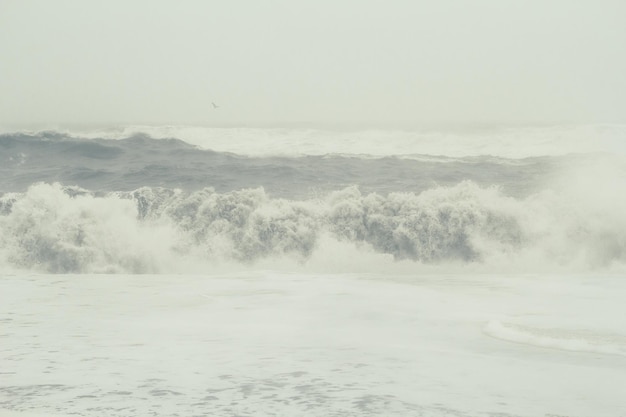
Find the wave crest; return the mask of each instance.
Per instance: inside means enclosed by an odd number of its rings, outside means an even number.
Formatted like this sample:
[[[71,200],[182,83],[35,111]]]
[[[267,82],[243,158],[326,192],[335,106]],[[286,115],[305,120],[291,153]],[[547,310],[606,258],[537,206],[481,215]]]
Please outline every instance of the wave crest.
[[[193,192],[162,188],[144,187],[131,192],[97,193],[58,184],[36,184],[23,194],[11,193],[0,198],[0,260],[2,266],[63,273],[102,272],[175,272],[192,264],[205,268],[215,262],[250,264],[278,259],[292,259],[306,266],[320,249],[328,251],[327,245],[347,245],[358,248],[351,262],[357,264],[372,256],[384,255],[384,262],[408,261],[415,265],[496,265],[513,270],[530,270],[544,266],[603,267],[626,261],[626,225],[612,221],[620,214],[609,212],[600,214],[584,207],[573,207],[567,196],[545,193],[522,199],[507,197],[496,188],[482,188],[470,181],[451,187],[437,187],[421,193],[362,194],[358,187],[349,187],[315,199],[300,201],[271,198],[260,188],[221,193],[209,188]]]

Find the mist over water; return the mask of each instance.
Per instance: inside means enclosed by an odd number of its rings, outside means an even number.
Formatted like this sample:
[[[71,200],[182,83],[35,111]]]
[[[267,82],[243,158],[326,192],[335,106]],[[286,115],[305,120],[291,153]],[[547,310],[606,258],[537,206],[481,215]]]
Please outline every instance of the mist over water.
[[[584,127],[586,141],[573,141],[570,148],[559,148],[566,138],[581,135],[580,128],[506,130],[500,142],[487,141],[475,131],[453,138],[442,132],[439,150],[434,148],[433,131],[421,138],[416,134],[388,132],[386,149],[380,139],[385,133],[362,132],[362,149],[376,152],[345,154],[346,132],[275,131],[247,129],[240,140],[272,144],[276,134],[293,143],[307,134],[320,138],[320,149],[311,151],[312,143],[265,152],[233,153],[240,144],[214,141],[220,151],[211,150],[210,138],[222,131],[208,131],[202,147],[179,139],[157,139],[136,131],[131,137],[87,138],[56,132],[7,133],[0,136],[0,188],[0,260],[2,269],[21,269],[58,273],[148,273],[199,272],[221,265],[248,267],[287,264],[296,268],[363,269],[379,267],[409,270],[464,268],[484,271],[611,270],[623,268],[626,257],[626,206],[624,158],[619,152],[619,140],[626,130],[617,126]],[[516,158],[511,136],[525,143],[526,155]],[[182,128],[181,136],[189,135],[189,128]],[[350,132],[350,138],[359,138],[359,132]]]

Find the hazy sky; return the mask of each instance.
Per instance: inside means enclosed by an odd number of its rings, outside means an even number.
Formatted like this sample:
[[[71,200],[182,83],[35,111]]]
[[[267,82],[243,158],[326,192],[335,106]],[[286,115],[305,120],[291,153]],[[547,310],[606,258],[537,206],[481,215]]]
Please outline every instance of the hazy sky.
[[[626,122],[626,0],[613,0],[197,0],[162,1],[150,0],[0,0],[0,124],[37,123],[172,123],[215,125],[230,123],[275,124],[299,122],[408,124],[511,122]],[[213,110],[211,101],[222,107]]]

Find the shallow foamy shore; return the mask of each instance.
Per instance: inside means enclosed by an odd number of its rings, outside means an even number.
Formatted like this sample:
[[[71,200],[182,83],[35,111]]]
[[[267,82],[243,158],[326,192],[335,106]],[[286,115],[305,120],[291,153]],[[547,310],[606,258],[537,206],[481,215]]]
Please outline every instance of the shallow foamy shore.
[[[4,409],[0,409],[0,416],[5,417],[71,417],[70,415],[66,415],[53,413],[41,412],[21,411],[17,411]],[[78,415],[73,413],[72,416],[76,417]]]
[[[0,275],[0,315],[4,336],[0,348],[4,363],[0,394],[4,407],[35,410],[27,412],[6,411],[2,417],[113,417],[192,415],[296,415],[314,417],[321,415],[445,416],[486,417],[499,414],[542,417],[549,414],[577,417],[592,415],[622,415],[626,410],[620,398],[626,377],[621,371],[626,365],[623,302],[626,286],[623,275],[390,274],[386,273],[308,274],[267,271],[244,271],[206,275]]]

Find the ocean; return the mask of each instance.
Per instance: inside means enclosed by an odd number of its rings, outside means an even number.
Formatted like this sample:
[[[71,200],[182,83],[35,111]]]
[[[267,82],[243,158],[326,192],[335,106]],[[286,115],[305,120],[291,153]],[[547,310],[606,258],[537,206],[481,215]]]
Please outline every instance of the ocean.
[[[88,127],[1,131],[0,140],[0,415],[16,413],[88,417],[175,416],[625,416],[626,356],[626,125],[492,126],[416,129],[279,128],[166,126]]]

